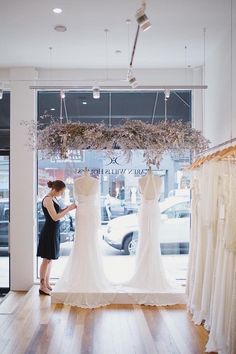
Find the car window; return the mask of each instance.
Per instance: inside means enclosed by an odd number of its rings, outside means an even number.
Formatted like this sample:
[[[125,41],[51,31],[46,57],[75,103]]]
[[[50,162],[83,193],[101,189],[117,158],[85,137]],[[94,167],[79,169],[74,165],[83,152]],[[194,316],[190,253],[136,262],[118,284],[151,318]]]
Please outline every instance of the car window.
[[[166,214],[169,219],[172,218],[180,218],[189,217],[190,213],[190,202],[188,201],[184,202],[182,202],[175,205],[165,210],[162,214]]]
[[[9,203],[5,202],[4,202],[0,204],[0,220],[6,221],[7,220],[8,222],[9,218]]]
[[[3,216],[3,220],[9,220],[9,209],[5,209],[4,212]]]

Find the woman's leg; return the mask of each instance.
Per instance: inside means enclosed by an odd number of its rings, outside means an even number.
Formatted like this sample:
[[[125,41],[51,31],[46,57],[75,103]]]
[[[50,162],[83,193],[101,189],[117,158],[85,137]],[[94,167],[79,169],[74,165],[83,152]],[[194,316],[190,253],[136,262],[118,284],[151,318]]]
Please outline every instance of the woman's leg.
[[[41,264],[40,269],[40,290],[41,290],[46,293],[49,293],[49,291],[47,287],[46,280],[47,270],[49,265],[51,261],[52,260],[46,259],[44,258]]]
[[[51,259],[47,267],[46,278],[45,277],[46,283],[46,285],[49,290],[52,290],[50,283],[50,276],[52,264],[52,260]]]

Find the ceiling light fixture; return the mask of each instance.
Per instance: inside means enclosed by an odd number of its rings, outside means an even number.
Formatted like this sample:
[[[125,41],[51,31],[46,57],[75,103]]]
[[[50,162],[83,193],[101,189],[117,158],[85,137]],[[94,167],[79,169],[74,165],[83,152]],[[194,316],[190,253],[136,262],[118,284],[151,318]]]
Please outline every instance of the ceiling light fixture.
[[[66,91],[62,90],[61,89],[60,94],[61,99],[65,99],[65,92]]]
[[[49,110],[54,111],[55,111],[55,108],[52,108]]]
[[[130,67],[128,71],[127,78],[129,83],[132,88],[136,88],[138,86],[138,82],[132,72],[132,67]]]
[[[58,32],[66,32],[67,30],[66,26],[62,25],[58,25],[54,27],[54,30]]]
[[[87,105],[87,102],[86,101],[82,101],[83,106],[84,105]]]
[[[170,96],[170,91],[171,90],[167,89],[164,91],[165,97],[166,102],[167,100]]]
[[[132,88],[134,88],[138,87],[138,82],[134,76],[131,76],[129,79],[129,83]]]
[[[3,89],[0,89],[0,100],[3,99]]]
[[[58,14],[62,13],[62,9],[60,8],[54,8],[53,11],[54,13]]]
[[[136,19],[138,24],[144,32],[145,31],[151,28],[151,23],[149,19],[145,13],[146,5],[144,1],[141,8],[137,10],[136,15]]]
[[[95,99],[99,99],[100,97],[100,88],[98,86],[94,86],[92,90],[93,94],[93,98]]]

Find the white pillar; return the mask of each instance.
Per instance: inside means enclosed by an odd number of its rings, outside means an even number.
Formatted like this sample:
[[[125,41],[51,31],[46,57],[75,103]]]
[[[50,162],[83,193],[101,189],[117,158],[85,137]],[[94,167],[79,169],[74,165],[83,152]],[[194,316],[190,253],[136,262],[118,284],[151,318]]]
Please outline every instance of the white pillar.
[[[10,247],[11,281],[11,290],[28,290],[33,285],[35,273],[35,260],[36,244],[35,240],[36,222],[35,200],[36,198],[36,153],[30,150],[27,146],[28,135],[26,127],[21,125],[21,120],[30,121],[36,119],[36,103],[35,92],[28,87],[32,84],[37,74],[34,68],[14,68],[10,70],[11,87],[10,120],[10,207],[11,214],[10,221]],[[32,82],[22,81],[27,79],[32,81]]]

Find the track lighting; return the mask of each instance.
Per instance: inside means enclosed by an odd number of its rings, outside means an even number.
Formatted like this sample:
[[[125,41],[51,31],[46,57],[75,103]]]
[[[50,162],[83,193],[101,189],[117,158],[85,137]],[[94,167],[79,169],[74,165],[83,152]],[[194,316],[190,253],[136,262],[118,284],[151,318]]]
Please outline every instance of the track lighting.
[[[61,99],[65,99],[65,92],[66,91],[62,90],[61,89],[60,94]]]
[[[99,99],[100,97],[100,88],[98,86],[94,86],[92,90],[93,94],[93,98],[95,99]]]
[[[145,13],[145,6],[141,7],[141,8],[137,10],[136,15],[136,19],[138,24],[141,28],[144,31],[148,30],[151,26],[151,25],[150,21]]]
[[[167,88],[164,92],[165,96],[165,100],[167,100],[170,96],[170,90],[168,89]]]
[[[132,66],[130,66],[130,67],[127,74],[127,79],[129,83],[129,84],[132,88],[136,88],[138,86],[138,82],[132,72]]]
[[[129,78],[129,83],[132,88],[136,88],[138,86],[138,82],[134,76],[132,74]]]
[[[3,99],[3,89],[0,89],[0,100]]]

